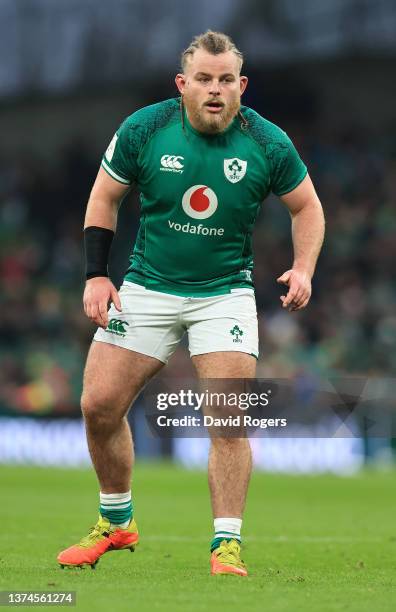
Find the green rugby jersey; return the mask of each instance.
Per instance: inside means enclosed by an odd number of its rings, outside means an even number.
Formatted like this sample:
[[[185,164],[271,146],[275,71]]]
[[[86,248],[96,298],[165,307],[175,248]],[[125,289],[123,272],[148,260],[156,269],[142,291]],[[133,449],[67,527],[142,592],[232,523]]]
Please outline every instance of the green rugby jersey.
[[[195,130],[189,122],[185,110],[181,112],[180,99],[174,98],[140,109],[125,120],[114,136],[102,160],[102,166],[111,177],[124,184],[136,184],[140,192],[141,208],[140,226],[125,279],[142,285],[149,289],[184,296],[206,296],[229,293],[232,288],[252,287],[253,258],[252,253],[252,231],[262,202],[270,192],[279,195],[291,192],[303,179],[308,171],[286,133],[248,107],[241,106],[241,116],[237,116],[226,130],[217,135],[206,135]]]

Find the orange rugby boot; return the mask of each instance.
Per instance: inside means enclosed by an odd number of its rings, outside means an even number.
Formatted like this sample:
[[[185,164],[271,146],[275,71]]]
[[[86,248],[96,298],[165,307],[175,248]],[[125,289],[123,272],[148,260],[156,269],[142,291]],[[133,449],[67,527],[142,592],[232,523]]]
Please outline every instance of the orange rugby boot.
[[[230,540],[231,541],[224,540],[219,544],[221,545],[211,553],[211,575],[227,574],[242,576],[246,576],[248,575],[246,567],[240,556],[240,545],[238,541],[234,539]]]
[[[109,551],[116,550],[129,549],[132,553],[138,543],[139,537],[136,523],[133,518],[128,527],[124,529],[119,527],[110,528],[110,521],[106,518],[99,515],[99,519],[96,525],[92,528],[87,536],[83,537],[79,543],[68,548],[63,551],[58,555],[57,559],[62,569],[65,567],[83,567],[89,565],[94,569],[100,557],[105,553]]]

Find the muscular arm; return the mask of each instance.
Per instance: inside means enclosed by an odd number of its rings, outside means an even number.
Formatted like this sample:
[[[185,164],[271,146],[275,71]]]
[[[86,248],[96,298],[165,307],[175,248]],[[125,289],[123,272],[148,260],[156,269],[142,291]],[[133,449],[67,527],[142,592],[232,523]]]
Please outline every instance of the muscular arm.
[[[117,223],[118,209],[123,197],[124,197],[131,186],[122,184],[110,177],[101,166],[90,194],[85,217],[84,229],[90,226],[96,226],[110,229],[115,232]]]
[[[308,174],[297,188],[281,197],[282,202],[286,205],[290,213],[292,221],[292,234],[294,253],[293,267],[277,279],[279,283],[283,283],[289,287],[288,295],[280,297],[283,307],[292,310],[298,310],[303,308],[308,304],[311,294],[311,281],[323,241],[325,224],[323,210],[311,180]]]
[[[121,202],[130,186],[122,184],[110,177],[104,170],[100,168],[89,198],[85,218],[84,229],[91,226],[95,226],[116,231],[118,211]],[[85,313],[94,323],[106,329],[108,323],[108,305],[112,301],[117,309],[121,312],[121,304],[118,292],[108,277],[102,276],[97,276],[86,281],[83,299]]]

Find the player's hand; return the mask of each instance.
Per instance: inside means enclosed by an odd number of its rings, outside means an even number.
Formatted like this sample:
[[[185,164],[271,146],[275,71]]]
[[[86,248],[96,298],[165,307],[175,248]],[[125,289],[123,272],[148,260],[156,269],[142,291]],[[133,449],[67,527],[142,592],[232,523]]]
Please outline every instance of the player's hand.
[[[83,299],[84,309],[86,316],[99,326],[105,329],[108,324],[108,311],[109,303],[112,302],[118,311],[122,311],[121,303],[119,295],[115,287],[108,277],[95,277],[86,281]]]
[[[289,289],[287,295],[281,295],[280,298],[283,308],[288,308],[289,312],[290,312],[302,309],[306,307],[311,297],[311,277],[305,270],[299,269],[290,269],[276,279],[278,283],[286,285]]]

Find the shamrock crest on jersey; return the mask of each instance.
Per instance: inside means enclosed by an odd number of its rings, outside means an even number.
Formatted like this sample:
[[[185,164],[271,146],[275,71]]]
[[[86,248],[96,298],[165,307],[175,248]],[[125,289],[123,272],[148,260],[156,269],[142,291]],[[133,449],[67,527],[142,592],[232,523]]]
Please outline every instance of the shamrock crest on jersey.
[[[227,179],[232,183],[238,182],[245,176],[247,167],[247,161],[242,160],[238,158],[231,159],[224,159],[224,172]]]

